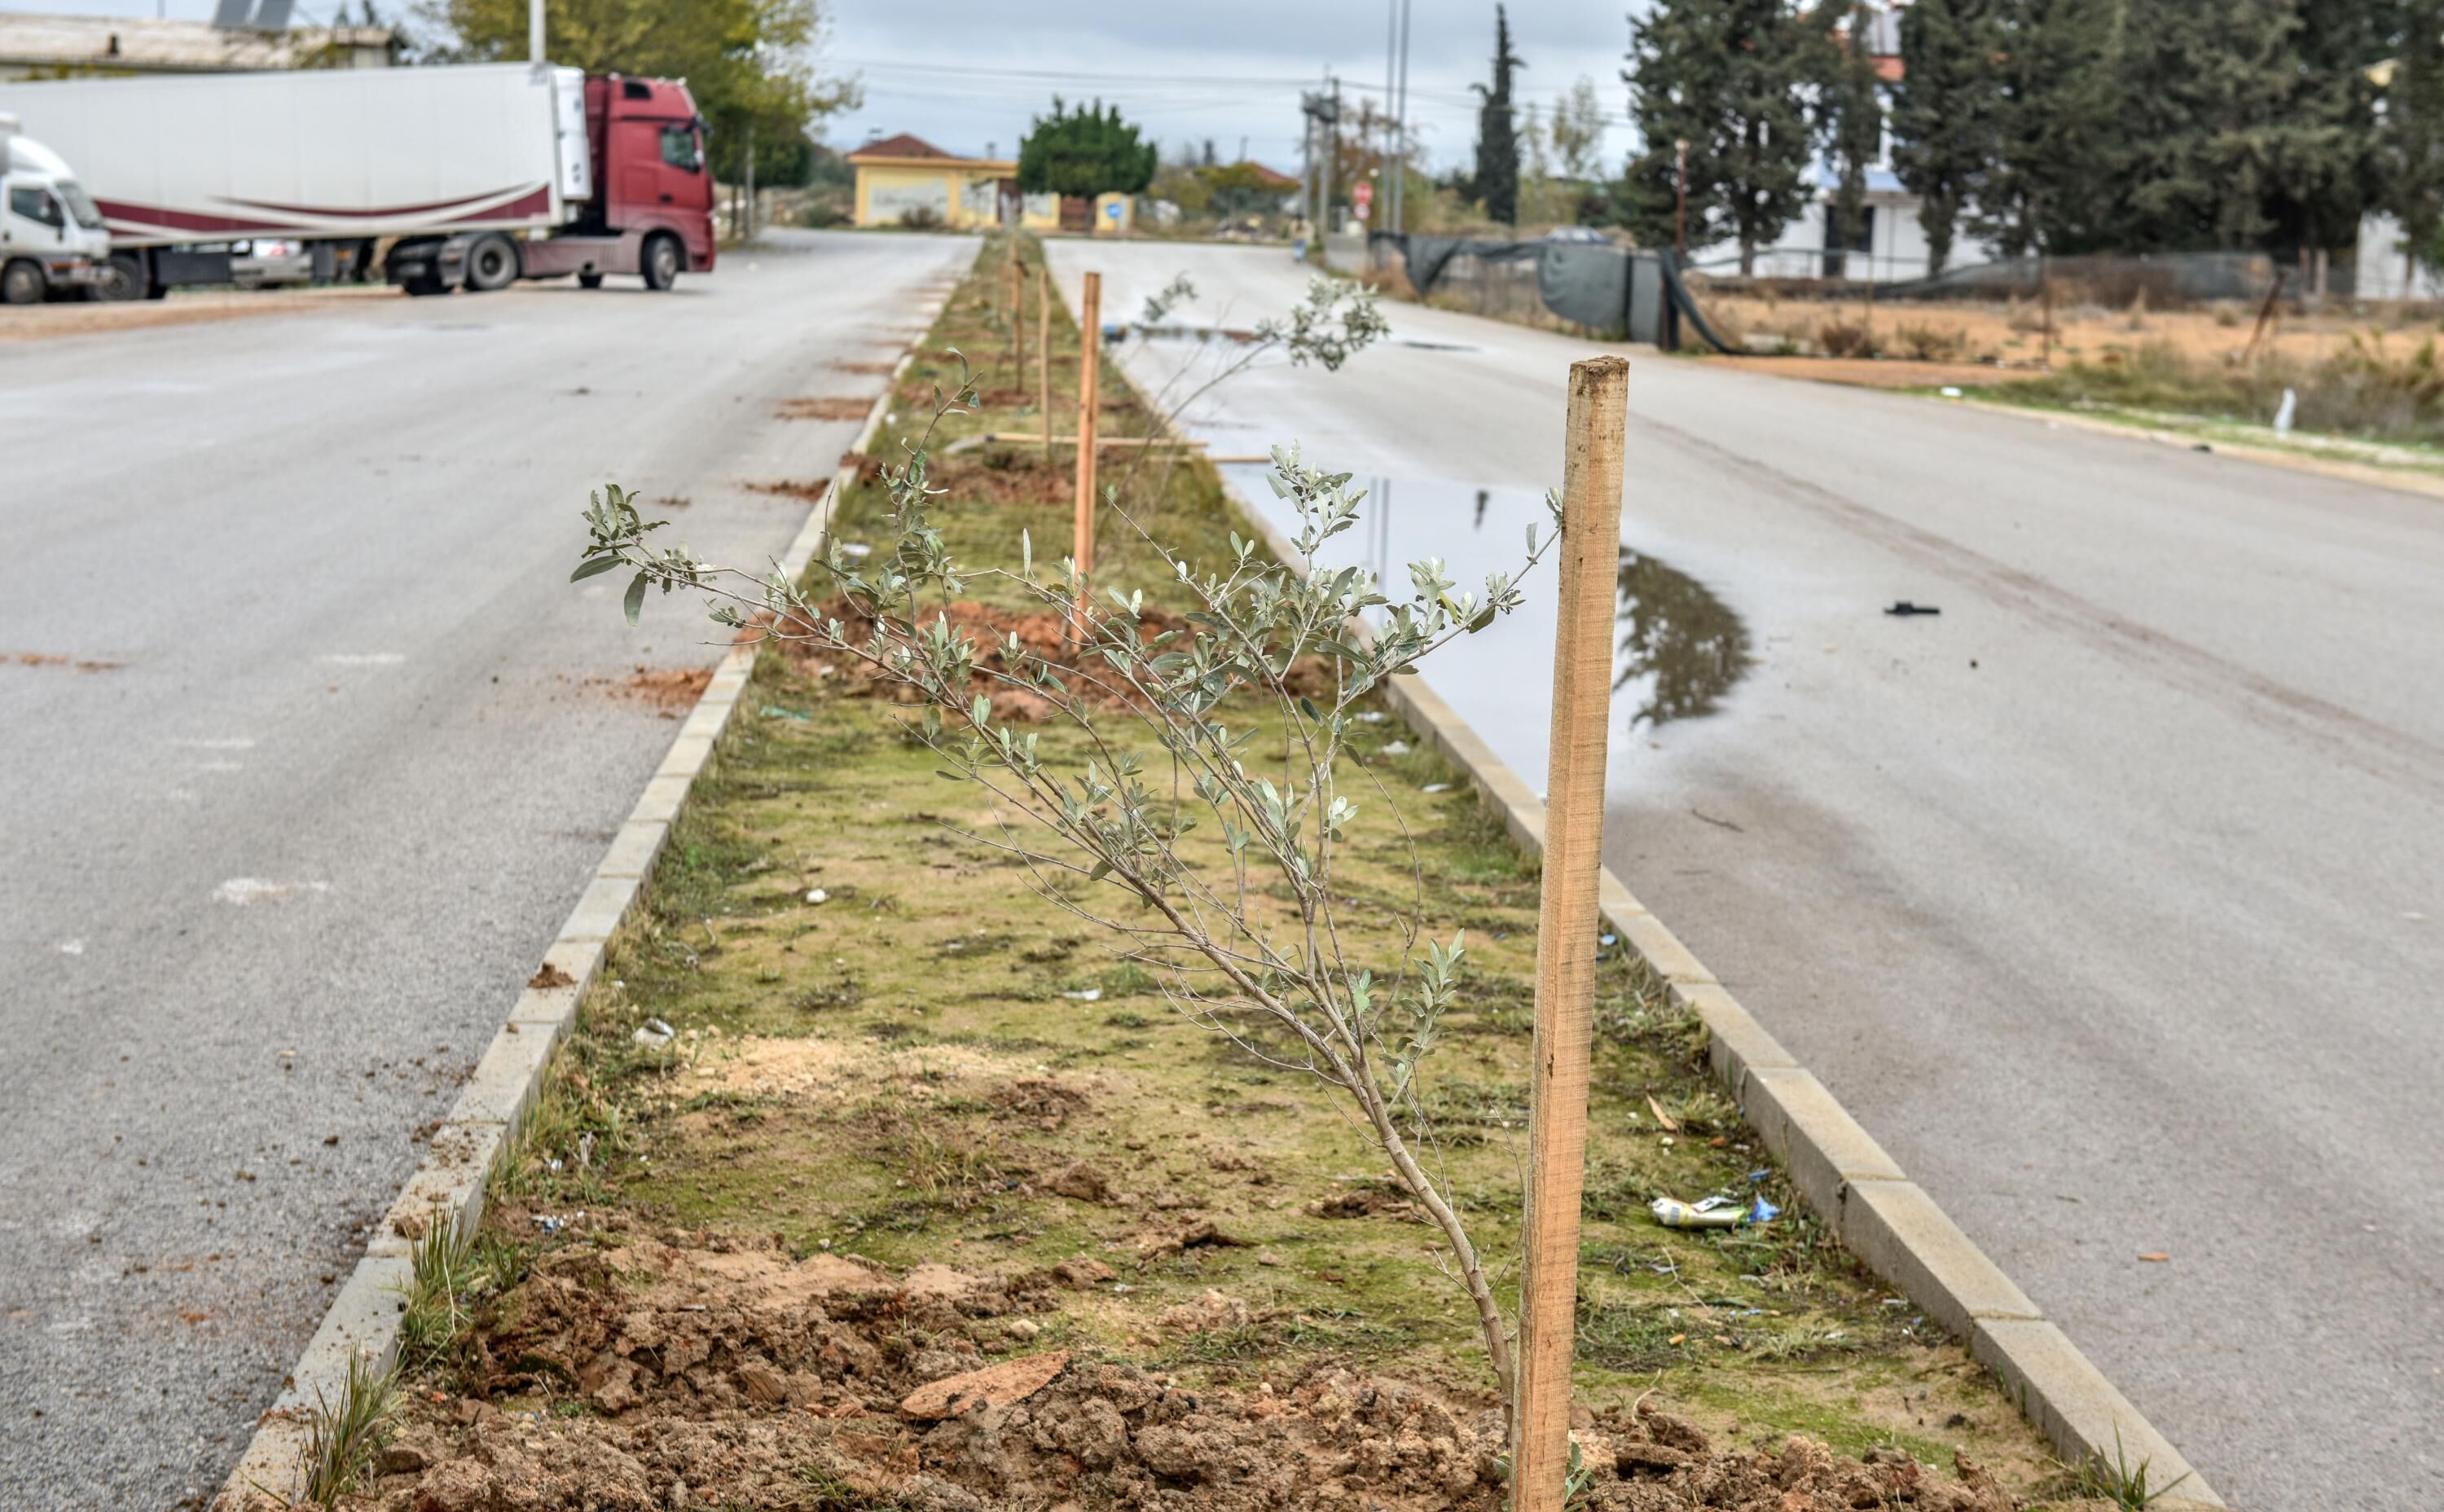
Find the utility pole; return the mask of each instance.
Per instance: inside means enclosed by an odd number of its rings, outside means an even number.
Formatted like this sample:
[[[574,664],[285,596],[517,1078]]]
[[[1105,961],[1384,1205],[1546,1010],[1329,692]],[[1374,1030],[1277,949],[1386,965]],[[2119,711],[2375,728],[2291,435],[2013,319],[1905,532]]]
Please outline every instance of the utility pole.
[[[1305,142],[1306,170],[1303,193],[1310,212],[1308,219],[1319,260],[1329,217],[1333,159],[1337,153],[1341,100],[1339,81],[1327,73],[1324,80],[1330,90],[1303,93],[1302,109],[1306,120]]]
[[[1341,82],[1327,74],[1331,88],[1330,115],[1327,120],[1324,179],[1326,194],[1324,210],[1325,230],[1329,230],[1330,196],[1333,177],[1336,171],[1340,139],[1340,125],[1342,110]]]
[[[1396,120],[1397,160],[1387,229],[1404,232],[1405,173],[1409,156],[1409,145],[1406,133],[1406,119],[1411,26],[1411,0],[1398,0],[1399,21],[1398,100],[1393,106]]]
[[[538,70],[547,64],[546,46],[546,0],[528,0],[528,33],[529,62]]]
[[[1337,150],[1341,105],[1340,82],[1327,73],[1324,79],[1329,90],[1304,94],[1301,107],[1307,120],[1307,155],[1306,195],[1313,212],[1308,216],[1318,249],[1328,227],[1333,162]],[[1321,132],[1321,151],[1316,143]]]
[[[1390,178],[1388,171],[1394,150],[1393,104],[1397,88],[1397,65],[1398,43],[1398,16],[1400,0],[1388,0],[1386,74],[1381,122],[1384,134],[1383,146],[1379,156],[1379,178]],[[1385,182],[1379,185],[1377,193],[1382,210],[1388,216],[1393,201],[1394,183]],[[1383,229],[1397,230],[1397,223],[1389,223]]]
[[[1686,138],[1678,138],[1676,144],[1676,264],[1685,266],[1687,257],[1686,243],[1687,156],[1689,142]]]
[[[755,236],[758,209],[756,198],[755,161],[755,122],[751,116],[745,124],[744,142],[745,160],[744,173],[745,201],[746,205],[742,241],[751,241]]]

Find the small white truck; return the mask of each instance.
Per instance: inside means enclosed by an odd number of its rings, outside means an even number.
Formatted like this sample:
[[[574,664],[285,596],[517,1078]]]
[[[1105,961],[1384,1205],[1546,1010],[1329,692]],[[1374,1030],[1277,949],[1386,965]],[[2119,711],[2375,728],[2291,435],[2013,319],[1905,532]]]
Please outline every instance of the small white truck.
[[[94,291],[108,262],[109,236],[99,210],[60,156],[20,131],[16,116],[0,113],[0,303],[27,305],[55,295]]]

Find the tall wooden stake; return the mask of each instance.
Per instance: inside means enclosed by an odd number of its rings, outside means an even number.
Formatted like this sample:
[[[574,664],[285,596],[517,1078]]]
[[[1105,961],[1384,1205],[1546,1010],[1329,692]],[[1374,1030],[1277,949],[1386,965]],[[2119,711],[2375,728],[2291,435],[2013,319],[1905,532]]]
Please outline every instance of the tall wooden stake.
[[[1546,835],[1539,934],[1517,1392],[1514,1512],[1562,1512],[1569,1457],[1569,1401],[1580,1238],[1603,810],[1622,491],[1627,362],[1615,356],[1574,362],[1570,372]]]
[[[1079,318],[1080,375],[1073,557],[1082,577],[1092,570],[1095,535],[1097,433],[1100,341],[1100,273],[1085,272]],[[1085,596],[1082,587],[1080,602],[1083,622]]]
[[[1022,270],[1014,249],[1010,260],[1007,265],[1007,279],[1011,334],[1011,375],[1013,386],[1023,381],[1023,323],[1024,304]]]
[[[1039,406],[1040,428],[1044,435],[1044,454],[1048,462],[1052,452],[1051,393],[1049,372],[1049,304],[1048,266],[1039,266],[1036,276],[1038,326]]]
[[[2041,360],[2041,369],[2050,372],[2050,354],[2053,341],[2053,293],[2048,271],[2041,260],[2040,270],[2043,308],[2043,354]]]

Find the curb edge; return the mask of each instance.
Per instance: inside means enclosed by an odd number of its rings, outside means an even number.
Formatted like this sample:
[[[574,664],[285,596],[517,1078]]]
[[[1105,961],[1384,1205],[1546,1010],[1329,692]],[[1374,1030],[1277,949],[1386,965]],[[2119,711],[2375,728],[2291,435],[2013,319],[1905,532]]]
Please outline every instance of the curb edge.
[[[367,1357],[385,1374],[398,1359],[403,1284],[411,1279],[413,1245],[401,1228],[446,1217],[462,1236],[471,1236],[480,1222],[498,1157],[513,1141],[586,991],[639,897],[672,825],[731,721],[753,670],[758,647],[734,644],[722,657],[694,709],[674,738],[542,961],[572,979],[550,989],[525,986],[411,1175],[379,1222],[365,1248],[211,1503],[212,1512],[244,1512],[266,1505],[287,1506],[303,1495],[301,1475],[311,1411],[318,1399],[336,1403],[352,1361]],[[836,500],[855,480],[857,466],[840,466],[778,563],[793,581],[808,566],[824,539]],[[901,352],[849,450],[869,452],[922,335]],[[954,285],[913,306],[928,332],[958,286]]]

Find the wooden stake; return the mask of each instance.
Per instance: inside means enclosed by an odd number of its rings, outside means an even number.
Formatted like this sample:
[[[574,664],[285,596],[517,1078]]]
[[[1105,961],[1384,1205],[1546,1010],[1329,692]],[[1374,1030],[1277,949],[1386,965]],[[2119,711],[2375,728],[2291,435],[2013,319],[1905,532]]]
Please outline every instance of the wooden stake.
[[[1627,362],[1615,356],[1574,362],[1570,372],[1550,746],[1537,967],[1516,1423],[1513,1512],[1562,1512],[1569,1457],[1570,1386],[1584,1156],[1602,826],[1622,491]]]
[[[1051,455],[1051,433],[1052,426],[1049,370],[1049,304],[1048,267],[1039,266],[1036,278],[1037,294],[1040,423],[1045,434],[1044,452],[1047,461]]]
[[[2042,263],[2040,271],[2042,289],[2043,314],[2043,354],[2041,360],[2041,368],[2049,372],[2051,348],[2053,343],[2053,291],[2048,273]]]
[[[1086,272],[1083,279],[1083,289],[1079,316],[1080,377],[1073,555],[1082,577],[1092,570],[1095,533],[1097,434],[1100,342],[1100,273]],[[1085,593],[1081,589],[1081,608],[1083,616]]]
[[[1006,266],[1011,336],[1011,370],[1013,385],[1023,380],[1023,312],[1024,308],[1022,272],[1013,246],[1011,258]]]

